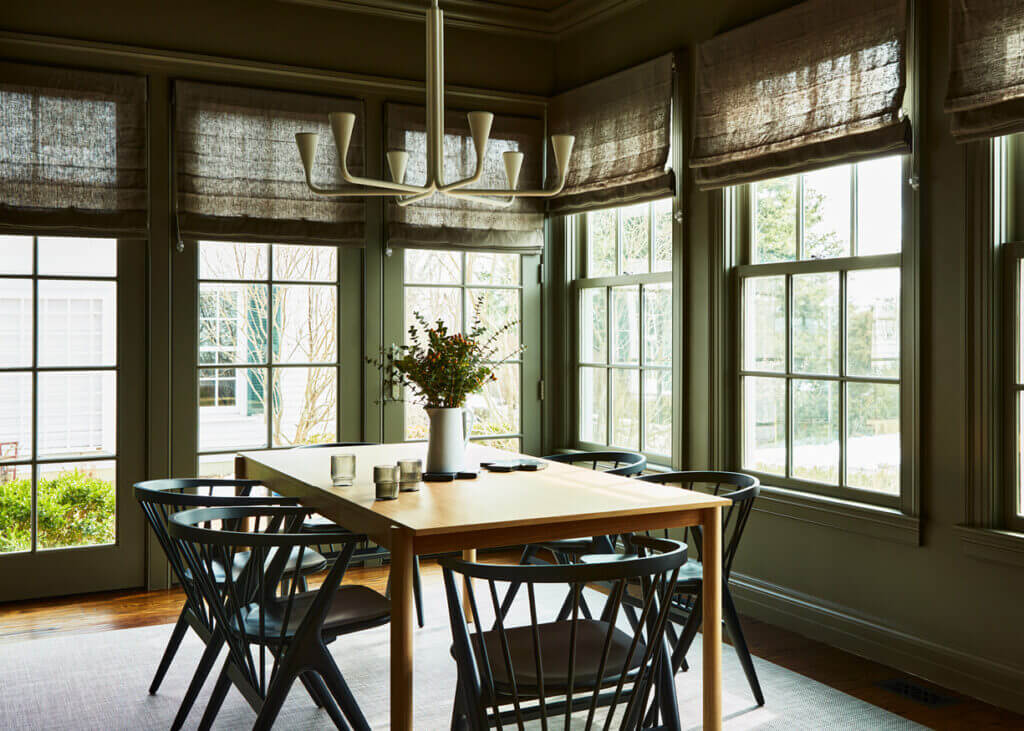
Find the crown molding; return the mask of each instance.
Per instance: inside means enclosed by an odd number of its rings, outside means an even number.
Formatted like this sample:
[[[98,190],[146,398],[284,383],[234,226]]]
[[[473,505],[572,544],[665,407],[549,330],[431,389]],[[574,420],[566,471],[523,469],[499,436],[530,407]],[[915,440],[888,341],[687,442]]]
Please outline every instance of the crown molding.
[[[557,40],[594,23],[646,2],[646,0],[565,0],[551,9],[531,8],[490,0],[442,0],[442,9],[448,26],[548,40]],[[283,2],[357,13],[371,14],[400,20],[421,21],[425,16],[426,4],[421,0],[278,0]]]

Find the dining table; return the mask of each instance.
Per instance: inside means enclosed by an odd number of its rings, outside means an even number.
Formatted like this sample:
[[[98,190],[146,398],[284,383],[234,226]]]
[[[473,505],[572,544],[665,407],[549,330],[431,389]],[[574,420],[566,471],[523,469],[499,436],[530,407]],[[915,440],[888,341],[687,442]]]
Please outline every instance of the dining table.
[[[421,442],[312,449],[284,449],[243,452],[235,457],[236,477],[257,480],[278,494],[297,498],[301,504],[390,550],[391,559],[390,686],[391,728],[406,731],[416,728],[413,699],[413,571],[415,555],[461,552],[465,559],[476,561],[476,550],[587,536],[619,535],[633,532],[701,525],[703,575],[702,710],[705,729],[720,729],[722,721],[721,653],[722,509],[729,502],[711,494],[627,478],[566,463],[542,460],[542,470],[494,472],[479,467],[483,463],[534,458],[475,443],[466,448],[465,472],[478,474],[474,478],[422,483],[417,491],[400,492],[396,500],[376,500],[372,476],[374,465],[395,465],[398,459],[426,458],[426,444]],[[331,479],[330,456],[343,453],[356,455],[355,478],[350,486],[335,486]]]

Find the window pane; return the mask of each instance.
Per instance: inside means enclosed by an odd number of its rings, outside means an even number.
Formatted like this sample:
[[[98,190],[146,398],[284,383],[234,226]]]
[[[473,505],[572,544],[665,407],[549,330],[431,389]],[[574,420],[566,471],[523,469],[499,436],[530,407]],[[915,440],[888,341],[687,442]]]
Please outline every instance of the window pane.
[[[607,372],[604,368],[580,367],[579,371],[580,391],[580,440],[597,444],[607,444]]]
[[[38,241],[39,249],[39,274],[47,275],[94,276],[117,276],[117,239],[106,239],[63,237],[40,237]]]
[[[515,453],[522,453],[521,439],[517,438],[505,438],[503,439],[474,439],[474,443]]]
[[[411,392],[407,390],[405,405],[405,438],[408,440],[423,440],[427,439],[429,428],[429,420],[425,410],[421,405],[411,400]]]
[[[0,374],[0,462],[29,459],[33,456],[32,423],[32,374],[28,372],[8,372]],[[0,477],[6,468],[0,467]]]
[[[487,382],[481,391],[468,396],[466,404],[476,418],[471,431],[474,436],[485,436],[515,434],[520,432],[520,366],[516,364],[508,364],[495,368],[496,380]]]
[[[113,281],[43,280],[38,282],[39,304],[39,366],[113,366],[116,362],[117,283]]]
[[[899,387],[895,384],[849,383],[847,387],[847,484],[852,487],[870,490],[893,495],[899,495],[900,447]]]
[[[650,365],[671,365],[672,353],[672,291],[669,283],[644,286],[644,363]]]
[[[743,377],[744,404],[743,468],[784,476],[786,463],[786,382],[783,378]]]
[[[0,274],[33,274],[33,240],[31,236],[22,236],[0,235]]]
[[[520,284],[520,255],[480,252],[473,252],[466,255],[469,284],[475,284],[497,286],[514,286]]]
[[[785,276],[748,278],[744,285],[744,367],[751,370],[766,371],[784,371],[786,348],[786,291]]]
[[[587,213],[587,269],[586,273],[587,277],[613,276],[617,273],[616,266],[616,236],[617,218],[615,209],[604,210]]]
[[[266,369],[229,368],[199,369],[199,450],[204,451],[238,448],[258,448],[267,446],[267,430],[265,397],[267,377]]]
[[[37,442],[39,455],[46,457],[82,457],[103,454],[114,454],[116,446],[115,432],[116,422],[116,374],[112,371],[86,371],[82,372],[46,372],[38,374],[38,427]]]
[[[337,371],[334,367],[301,368],[278,368],[273,370],[273,405],[272,428],[273,446],[312,444],[336,441],[337,405]]]
[[[650,206],[646,203],[620,208],[621,227],[621,243],[620,250],[621,260],[620,273],[625,274],[638,274],[650,272],[649,252],[650,238]]]
[[[0,554],[31,550],[32,508],[31,467],[27,465],[0,465]]]
[[[804,174],[803,179],[803,212],[804,232],[803,259],[821,259],[850,255],[851,212],[851,165],[842,165]]]
[[[199,242],[199,278],[204,279],[238,279],[242,280],[263,279],[268,278],[268,246],[263,244],[217,242]]]
[[[792,383],[793,395],[793,476],[827,484],[839,484],[839,385],[837,381],[805,380],[794,379]]]
[[[40,465],[38,475],[37,500],[37,543],[40,549],[49,549],[108,544],[115,542],[116,508],[116,469],[114,461],[92,461],[88,462]]]
[[[461,332],[462,314],[462,294],[459,288],[420,287],[406,287],[404,291],[405,299],[405,329],[408,334],[409,327],[415,325],[420,328],[414,315],[418,313],[425,319],[429,326],[433,327],[438,319],[443,320],[450,333]]]
[[[901,250],[902,232],[902,156],[893,156],[857,164],[858,186],[858,210],[857,219],[858,255],[897,253]]]
[[[0,367],[31,367],[33,363],[33,284],[31,279],[0,279]]]
[[[1018,383],[1024,383],[1024,259],[1022,259],[1018,265],[1018,288],[1017,297],[1018,319],[1017,349],[1018,349],[1017,361]],[[1,321],[0,323],[0,328],[4,327]],[[2,362],[2,357],[0,357],[0,362]]]
[[[637,450],[639,447],[639,396],[639,370],[612,369],[611,376],[612,424],[610,445]]]
[[[672,199],[663,199],[653,203],[654,222],[653,261],[653,271],[672,271]]]
[[[337,290],[334,286],[273,285],[273,362],[278,363],[334,363],[337,359]]]
[[[672,372],[665,370],[646,370],[643,375],[644,379],[644,451],[671,457],[672,451]]]
[[[484,340],[489,339],[495,332],[509,323],[515,323],[510,327],[493,343],[496,347],[495,359],[503,359],[515,352],[520,342],[519,290],[467,289],[466,294],[468,300],[467,305],[470,309],[466,312],[478,315],[486,331]]]
[[[1016,504],[1014,507],[1018,515],[1024,515],[1024,469],[1021,468],[1024,461],[1024,429],[1024,392],[1017,391],[1017,410],[1018,418],[1017,431],[1018,453],[1017,480],[1018,478],[1018,492]]]
[[[838,374],[840,357],[839,350],[839,275],[835,273],[794,275],[792,280],[793,292],[792,326],[793,330],[793,371],[802,373],[825,374]]]
[[[260,284],[201,284],[199,289],[198,360],[200,365],[259,363],[267,361],[267,326],[268,322],[267,299],[267,286]]]
[[[277,280],[319,282],[333,282],[337,280],[337,248],[330,246],[273,245],[273,278]]]
[[[753,237],[754,241],[752,263],[762,263],[794,260],[796,256],[796,202],[797,178],[793,176],[755,183],[753,187],[754,204],[756,211]]]
[[[607,358],[607,290],[603,288],[586,288],[581,290],[580,358],[583,362],[604,363]]]
[[[900,280],[899,268],[853,271],[848,274],[847,287],[847,360],[849,375],[899,378],[900,370],[899,310]]]
[[[615,287],[611,289],[612,325],[612,345],[611,360],[615,363],[638,363],[639,353],[639,289],[635,285],[626,287]]]
[[[231,453],[212,455],[201,455],[198,460],[198,476],[208,478],[233,478],[235,475],[234,461],[235,453]]]
[[[422,250],[404,250],[404,281],[408,283],[462,284],[462,254],[457,252]]]

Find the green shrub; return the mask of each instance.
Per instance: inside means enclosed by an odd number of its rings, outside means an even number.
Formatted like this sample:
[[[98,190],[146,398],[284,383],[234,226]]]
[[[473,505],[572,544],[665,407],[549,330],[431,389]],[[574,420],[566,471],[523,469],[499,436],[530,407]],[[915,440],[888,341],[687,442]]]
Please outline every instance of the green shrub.
[[[38,481],[37,506],[38,546],[45,548],[113,543],[115,535],[115,489],[112,483],[76,469]],[[31,480],[19,479],[0,485],[0,552],[23,551],[31,547]]]

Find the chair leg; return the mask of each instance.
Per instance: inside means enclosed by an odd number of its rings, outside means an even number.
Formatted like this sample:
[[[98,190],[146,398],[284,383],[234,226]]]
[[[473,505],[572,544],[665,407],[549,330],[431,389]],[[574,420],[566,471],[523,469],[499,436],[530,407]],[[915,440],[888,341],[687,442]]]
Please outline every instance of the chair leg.
[[[738,614],[727,585],[723,585],[722,604],[724,621],[732,642],[758,706],[763,706],[765,702],[762,691],[740,623]]]
[[[222,705],[227,693],[230,688],[231,682],[228,670],[231,661],[229,657],[225,662],[220,674],[199,725],[199,731],[208,731],[211,727]]]
[[[698,630],[702,623],[702,590],[698,589],[695,593],[694,605],[680,637],[673,650],[672,657],[672,664],[673,674],[677,673],[686,661],[685,658]]]
[[[413,560],[413,588],[414,602],[417,616],[418,626],[424,628],[424,617],[422,592],[419,557],[414,555]]]
[[[296,676],[294,670],[288,666],[279,668],[277,677],[270,685],[263,703],[253,727],[253,731],[270,731],[287,697]]]
[[[511,583],[508,589],[500,607],[501,618],[504,619],[512,605],[516,595],[521,585],[520,583]],[[531,544],[527,544],[524,548],[519,565],[526,565],[530,564],[533,557],[536,554],[537,548]]]
[[[312,671],[308,671],[299,675],[299,679],[318,708],[323,708],[325,705],[325,700],[320,688],[315,680],[316,673]]]
[[[337,728],[348,731],[349,727],[344,715],[332,697],[321,676],[316,671],[308,671],[301,676],[307,684],[307,690],[311,686],[316,689],[318,698],[315,699],[318,705],[324,708],[334,723]]]
[[[167,671],[189,627],[187,618],[188,608],[187,603],[182,609],[159,664],[155,675],[149,689],[149,694],[156,694]]]
[[[371,731],[371,728],[349,687],[345,681],[334,659],[326,648],[322,648],[318,671],[325,682],[353,728],[357,731]]]
[[[223,636],[215,630],[201,657],[189,686],[181,703],[175,718],[171,726],[171,731],[177,731],[182,728],[189,714],[202,687],[206,681],[224,644]]]

